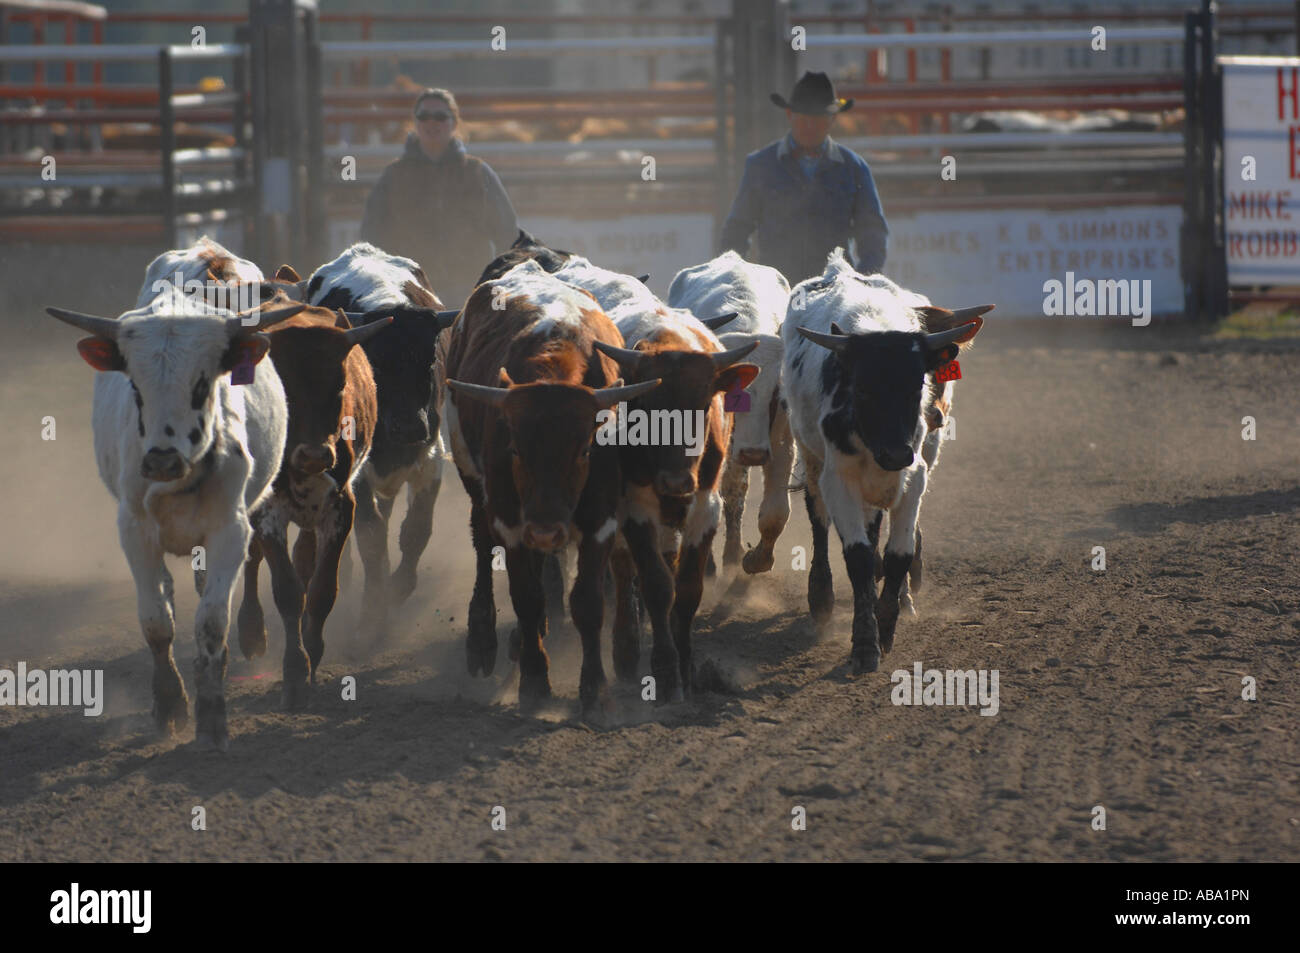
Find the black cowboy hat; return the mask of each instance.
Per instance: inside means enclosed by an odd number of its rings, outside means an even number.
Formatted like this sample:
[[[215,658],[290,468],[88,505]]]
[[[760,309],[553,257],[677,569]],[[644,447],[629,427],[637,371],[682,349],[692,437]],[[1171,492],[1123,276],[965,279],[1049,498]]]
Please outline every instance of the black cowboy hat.
[[[799,113],[832,115],[850,110],[854,103],[853,99],[836,99],[833,83],[826,73],[807,71],[795,84],[789,101],[775,93],[770,94],[771,101],[778,106]]]

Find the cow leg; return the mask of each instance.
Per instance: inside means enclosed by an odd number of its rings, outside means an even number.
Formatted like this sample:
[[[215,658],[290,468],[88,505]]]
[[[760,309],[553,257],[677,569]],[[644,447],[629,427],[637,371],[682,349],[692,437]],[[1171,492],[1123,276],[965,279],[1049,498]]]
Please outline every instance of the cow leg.
[[[725,462],[721,482],[720,490],[722,495],[725,530],[725,537],[723,553],[723,566],[728,569],[741,561],[742,547],[742,540],[741,536],[744,507],[749,485],[749,468],[738,463],[729,455]]]
[[[304,644],[310,663],[311,681],[315,682],[324,647],[323,634],[324,625],[336,601],[338,590],[338,569],[344,543],[353,525],[355,502],[350,494],[338,493],[327,505],[317,530],[318,543],[315,562],[307,591],[306,614],[304,622]]]
[[[308,698],[310,679],[310,663],[302,640],[302,617],[304,605],[304,588],[290,557],[286,540],[286,524],[282,521],[272,522],[268,520],[260,526],[263,550],[270,572],[274,599],[285,629],[285,646],[283,664],[282,702],[285,708],[292,710],[305,706]]]
[[[195,662],[196,701],[195,705],[196,745],[226,751],[229,745],[224,686],[228,660],[228,636],[230,608],[236,576],[244,563],[253,530],[242,512],[237,520],[207,537],[208,580],[197,610],[195,628],[197,651]]]
[[[204,594],[207,578],[207,574],[206,569],[193,569],[193,575],[196,594],[200,597]]]
[[[683,692],[687,695],[691,694],[693,677],[691,629],[694,618],[702,597],[705,567],[705,556],[712,545],[722,509],[721,501],[716,491],[699,492],[687,518],[683,533],[683,541],[674,584],[674,599],[672,615],[672,629],[682,677]]]
[[[244,584],[243,595],[237,618],[239,641],[243,656],[248,660],[266,654],[267,634],[258,591],[260,564],[263,558],[261,534],[256,531],[250,543],[248,557],[244,565]]]
[[[388,551],[388,521],[380,507],[377,496],[364,471],[356,483],[355,535],[358,553],[363,566],[365,579],[362,600],[362,627],[381,634],[387,629],[388,609],[389,556]]]
[[[652,635],[651,670],[657,684],[656,697],[663,701],[677,701],[683,697],[678,677],[679,659],[669,629],[668,615],[673,602],[674,589],[672,573],[658,550],[658,534],[656,524],[635,511],[624,524],[623,531],[636,566],[642,594],[651,622]]]
[[[542,580],[548,624],[551,629],[561,627],[565,621],[565,594],[568,589],[567,568],[567,552],[546,554],[543,561]]]
[[[922,587],[923,581],[922,535],[918,522],[916,530],[914,555],[908,577],[910,584],[910,590],[912,594],[918,593]],[[906,606],[915,616],[915,609],[910,595],[907,594],[907,586],[905,586],[904,594],[907,598]]]
[[[625,541],[620,538],[611,555],[610,563],[615,583],[615,611],[612,634],[614,666],[617,678],[622,682],[635,682],[638,674],[640,654],[640,635],[639,614],[635,591],[635,564]]]
[[[600,635],[604,616],[604,579],[613,542],[609,537],[603,542],[597,541],[595,533],[584,533],[578,548],[577,574],[569,601],[570,614],[581,638],[583,654],[579,691],[581,705],[585,713],[596,707],[605,691],[607,682],[601,657]]]
[[[817,627],[823,628],[829,623],[834,607],[834,592],[828,552],[828,530],[829,516],[818,487],[822,464],[805,451],[801,454],[805,462],[805,502],[812,532],[813,552],[809,569],[808,598],[810,613]]]
[[[924,465],[913,469],[906,478],[906,484],[901,500],[890,512],[890,531],[884,550],[884,584],[875,608],[882,651],[887,652],[892,648],[900,607],[900,594],[913,560],[920,506],[927,485],[927,472]]]
[[[471,501],[470,528],[476,556],[476,572],[474,588],[468,610],[467,661],[469,675],[492,675],[497,656],[496,611],[493,590],[492,549],[494,544],[478,481],[461,477]]]
[[[850,492],[835,469],[827,466],[819,481],[820,495],[841,539],[844,557],[854,596],[854,610],[851,660],[854,674],[876,671],[879,663],[880,651],[875,613],[876,594],[874,569],[876,540],[882,511],[864,505],[861,499]],[[872,526],[872,531],[868,531],[868,520]]]
[[[399,531],[399,544],[401,558],[391,580],[393,604],[402,604],[415,590],[418,565],[432,535],[434,507],[441,485],[441,456],[436,461],[430,464],[430,476],[424,484],[418,487],[413,484],[408,484],[408,509]]]
[[[511,598],[518,622],[520,641],[519,668],[520,672],[519,695],[521,706],[529,706],[551,696],[548,673],[549,661],[542,643],[545,622],[543,593],[541,580],[543,555],[522,546],[506,548],[506,560]]]
[[[308,587],[311,581],[316,563],[317,539],[315,529],[308,527],[300,527],[293,549],[293,563],[299,579],[304,588]]]
[[[759,512],[758,522],[761,539],[757,546],[745,553],[741,566],[746,573],[754,574],[770,571],[774,564],[774,548],[790,517],[789,487],[794,460],[793,438],[789,427],[788,416],[784,411],[779,411],[770,433],[771,457],[763,467],[763,496]]]
[[[125,510],[118,510],[119,537],[136,585],[138,614],[141,629],[153,657],[153,717],[158,730],[169,735],[185,726],[188,721],[188,698],[173,657],[174,623],[173,583],[164,563],[163,551],[142,532],[143,518]]]

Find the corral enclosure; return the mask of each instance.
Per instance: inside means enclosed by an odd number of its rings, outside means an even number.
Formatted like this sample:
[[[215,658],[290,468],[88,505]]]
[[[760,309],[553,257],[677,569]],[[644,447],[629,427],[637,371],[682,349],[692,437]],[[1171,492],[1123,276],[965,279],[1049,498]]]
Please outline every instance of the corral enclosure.
[[[78,60],[11,58],[1,78],[0,277],[9,342],[0,354],[4,485],[22,489],[0,548],[0,667],[102,669],[105,711],[0,707],[0,857],[7,861],[666,860],[1281,861],[1297,856],[1295,650],[1300,624],[1296,336],[1229,338],[1209,320],[1206,248],[1188,243],[1188,224],[1204,213],[1195,129],[1188,131],[1182,7],[1156,2],[1082,13],[1065,4],[951,4],[947,12],[905,4],[601,4],[561,0],[533,5],[383,3],[360,9],[325,3],[296,39],[251,33],[245,3],[205,3],[202,12],[113,3],[105,20],[43,20],[4,6],[6,49],[76,41]],[[808,619],[806,554],[813,539],[799,491],[770,575],[709,578],[695,633],[703,689],[687,703],[655,707],[625,684],[596,718],[578,712],[579,640],[571,626],[548,635],[555,701],[523,714],[504,644],[492,678],[465,674],[465,619],[474,570],[466,497],[449,462],[417,588],[383,641],[358,626],[360,564],[329,619],[321,678],[309,712],[280,711],[279,619],[269,619],[270,656],[247,662],[232,644],[228,691],[234,744],[221,756],[152,733],[149,654],[140,636],[134,589],[91,449],[92,371],[76,355],[76,335],[41,314],[47,304],[112,315],[130,306],[152,256],[211,233],[267,270],[291,260],[304,275],[353,241],[364,197],[407,133],[413,90],[434,84],[457,92],[469,149],[498,170],[525,227],[546,242],[638,276],[661,295],[678,268],[709,259],[745,154],[783,131],[783,114],[766,99],[804,69],[827,69],[856,104],[831,133],[870,161],[893,232],[886,274],[948,306],[997,301],[957,386],[953,431],[924,502],[926,582],[878,673],[851,677],[847,660],[853,598],[833,539],[837,613],[823,634]],[[1158,319],[1150,325],[1041,315],[1043,281],[1066,272],[1153,280]],[[284,42],[321,55],[297,101],[317,110],[299,137],[267,136],[251,80],[255,44]],[[890,673],[914,669],[998,671],[998,708],[897,705]],[[1247,4],[1219,11],[1221,52],[1289,53],[1296,45],[1290,4]],[[1083,38],[871,48],[870,36],[1077,31]],[[195,596],[182,560],[174,560],[179,670],[191,682]],[[1094,21],[1113,31],[1109,59],[1084,54]],[[96,63],[90,48],[130,45],[144,58]],[[790,27],[831,41],[786,56]],[[753,542],[762,481],[753,477],[743,536]],[[496,584],[501,635],[515,623],[506,585]],[[214,52],[186,61],[194,25]],[[201,839],[188,823],[200,803],[210,819]],[[39,179],[47,155],[57,159],[58,179]],[[489,49],[495,25],[506,27],[505,50]],[[1173,31],[1126,41],[1123,31]]]

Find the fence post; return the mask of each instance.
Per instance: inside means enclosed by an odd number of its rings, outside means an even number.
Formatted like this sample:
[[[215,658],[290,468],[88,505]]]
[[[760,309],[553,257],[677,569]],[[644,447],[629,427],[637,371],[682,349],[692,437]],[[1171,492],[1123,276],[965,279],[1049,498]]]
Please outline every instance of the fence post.
[[[1217,24],[1217,5],[1215,0],[1203,0],[1201,45],[1202,49],[1202,148],[1205,196],[1205,259],[1204,264],[1206,317],[1211,321],[1217,321],[1227,315],[1227,291],[1223,175],[1222,79],[1216,56],[1218,43]]]
[[[306,267],[312,267],[325,260],[331,250],[328,240],[328,224],[324,198],[323,177],[324,173],[323,116],[323,72],[320,43],[319,19],[316,9],[304,10],[306,130],[306,166],[304,204]]]
[[[165,248],[176,248],[176,193],[174,92],[171,52],[166,45],[159,50],[159,95],[163,233]]]
[[[1201,136],[1200,131],[1201,115],[1199,100],[1201,86],[1197,69],[1199,45],[1197,32],[1201,14],[1190,10],[1185,13],[1184,64],[1184,211],[1180,247],[1180,265],[1184,296],[1184,313],[1191,318],[1199,317],[1202,304],[1199,264],[1203,259],[1203,218],[1200,205],[1203,194],[1200,155]]]
[[[268,268],[285,261],[305,268],[307,219],[304,209],[304,165],[308,135],[305,21],[317,9],[314,0],[250,0],[250,31],[253,42],[251,83],[254,121],[253,142],[259,246],[258,255]]]

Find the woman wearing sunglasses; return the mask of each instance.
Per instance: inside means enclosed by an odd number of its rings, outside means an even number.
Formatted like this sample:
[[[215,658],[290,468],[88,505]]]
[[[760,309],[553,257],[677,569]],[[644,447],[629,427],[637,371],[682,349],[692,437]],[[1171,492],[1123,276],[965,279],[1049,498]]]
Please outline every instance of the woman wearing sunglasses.
[[[422,266],[435,291],[448,308],[461,306],[485,264],[512,245],[518,230],[515,212],[498,176],[484,161],[468,154],[457,133],[459,113],[453,93],[444,89],[425,89],[414,104],[415,131],[408,136],[402,157],[389,165],[367,200],[360,238],[390,253],[412,258]]]

